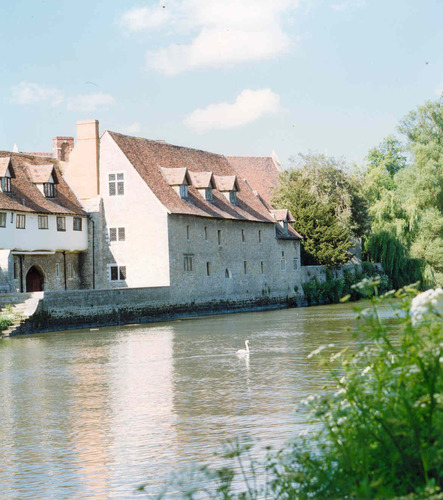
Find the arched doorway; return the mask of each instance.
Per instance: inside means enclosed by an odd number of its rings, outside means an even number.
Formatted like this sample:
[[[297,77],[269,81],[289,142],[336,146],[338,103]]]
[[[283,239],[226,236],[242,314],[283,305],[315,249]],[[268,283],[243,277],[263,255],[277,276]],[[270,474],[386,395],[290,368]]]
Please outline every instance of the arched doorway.
[[[26,292],[32,292],[43,291],[44,278],[41,272],[33,265],[29,270],[26,276]]]

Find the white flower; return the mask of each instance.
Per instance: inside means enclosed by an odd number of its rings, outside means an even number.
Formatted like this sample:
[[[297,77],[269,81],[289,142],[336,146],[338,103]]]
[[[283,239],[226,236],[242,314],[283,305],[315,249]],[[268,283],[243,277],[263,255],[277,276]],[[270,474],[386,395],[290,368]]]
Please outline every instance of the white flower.
[[[371,370],[371,366],[367,366],[362,372],[361,375],[365,375],[367,373]]]
[[[410,310],[410,314],[413,325],[417,325],[426,321],[431,321],[436,319],[436,315],[443,316],[443,289],[440,288],[428,290],[416,296],[412,301]]]

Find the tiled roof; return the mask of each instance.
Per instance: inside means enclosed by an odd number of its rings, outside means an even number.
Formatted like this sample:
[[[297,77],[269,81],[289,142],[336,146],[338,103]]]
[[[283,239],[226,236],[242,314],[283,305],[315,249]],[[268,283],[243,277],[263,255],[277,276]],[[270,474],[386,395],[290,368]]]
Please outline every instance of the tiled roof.
[[[30,156],[25,154],[0,151],[0,162],[2,158],[11,157],[11,163],[16,177],[11,179],[11,193],[4,193],[0,192],[0,209],[25,212],[63,214],[68,215],[86,215],[77,199],[64,180],[60,173],[57,160],[51,160],[47,158]],[[47,171],[50,165],[58,182],[54,198],[46,198],[32,181],[29,171],[29,167],[36,169],[43,167]]]
[[[288,232],[286,234],[283,229],[284,228],[281,228],[278,223],[275,227],[276,227],[276,235],[278,239],[284,239],[299,240],[303,239],[301,235],[290,225],[289,224],[287,228]]]
[[[167,168],[161,167],[161,171],[167,182],[171,186],[176,186],[190,183],[189,175],[186,168]]]
[[[271,210],[271,212],[274,216],[277,221],[282,221],[295,222],[295,220],[292,215],[290,211],[287,209],[278,209],[276,210]]]
[[[29,165],[27,166],[30,179],[33,183],[45,183],[49,182],[49,180],[54,170],[54,165],[50,164],[48,165],[41,165],[37,166],[33,165]]]
[[[246,179],[254,191],[257,191],[261,198],[270,206],[272,206],[271,201],[275,191],[279,185],[279,172],[272,158],[273,157],[234,157],[228,156],[227,158],[232,167],[236,172],[239,178]]]
[[[245,181],[237,179],[238,188],[236,205],[231,204],[218,189],[213,189],[213,202],[207,201],[191,183],[188,189],[188,200],[183,200],[168,183],[161,172],[161,168],[177,169],[186,166],[191,177],[194,173],[211,172],[216,176],[235,178],[236,173],[230,163],[225,156],[215,154],[199,150],[171,145],[166,143],[128,136],[109,131],[107,131],[162,204],[173,214],[185,214],[206,217],[266,222],[273,222],[274,220],[262,202],[258,199]]]
[[[235,175],[231,176],[223,176],[215,175],[214,178],[216,185],[216,186],[218,190],[223,192],[232,191],[236,191],[239,189],[237,179]]]
[[[199,189],[206,188],[216,188],[212,172],[190,172],[190,174],[192,185]]]
[[[7,169],[10,164],[10,156],[6,156],[4,157],[0,157],[0,177],[5,177]]]

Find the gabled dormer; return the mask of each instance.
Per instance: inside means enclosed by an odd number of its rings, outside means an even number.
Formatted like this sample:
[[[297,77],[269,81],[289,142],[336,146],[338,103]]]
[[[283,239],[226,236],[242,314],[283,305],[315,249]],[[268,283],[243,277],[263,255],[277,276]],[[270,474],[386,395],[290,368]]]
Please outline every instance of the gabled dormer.
[[[0,191],[6,193],[11,193],[11,179],[16,177],[15,175],[10,156],[0,158]]]
[[[239,191],[239,187],[236,175],[232,176],[214,176],[215,183],[217,188],[226,198],[232,205],[237,205],[237,192]]]
[[[186,167],[180,168],[167,168],[161,167],[161,171],[166,181],[177,193],[182,199],[188,199],[188,185],[191,184],[191,179],[188,171]]]
[[[213,195],[212,190],[216,187],[214,179],[212,172],[189,172],[192,184],[197,190],[202,197],[207,201],[212,202],[213,200]]]
[[[34,184],[46,198],[54,198],[56,195],[56,186],[58,182],[57,174],[55,170],[54,165],[51,164],[47,165],[36,165],[28,166],[28,172],[31,180]]]

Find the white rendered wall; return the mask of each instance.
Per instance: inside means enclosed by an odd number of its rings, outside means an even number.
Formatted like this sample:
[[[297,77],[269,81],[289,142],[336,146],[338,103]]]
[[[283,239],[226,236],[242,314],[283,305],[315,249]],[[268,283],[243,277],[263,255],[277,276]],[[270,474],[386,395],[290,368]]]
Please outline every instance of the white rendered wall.
[[[73,231],[73,216],[66,216],[66,231],[57,231],[56,215],[48,215],[48,229],[38,229],[38,214],[23,213],[25,216],[25,229],[18,229],[16,226],[16,218],[17,212],[13,212],[1,211],[7,213],[6,227],[0,227],[0,249],[8,249],[18,251],[57,251],[57,250],[70,252],[87,250],[87,228],[88,220],[84,216],[82,219],[82,231]]]
[[[120,287],[169,286],[169,265],[167,215],[166,209],[158,200],[107,132],[104,132],[100,142],[100,191],[102,199],[98,232],[96,239],[99,250],[99,256],[97,264],[98,278],[97,286],[101,288]],[[108,175],[124,173],[124,195],[109,196]],[[109,281],[109,268],[110,264],[126,267],[127,279],[123,281]],[[125,241],[109,242],[109,228],[125,227]]]

